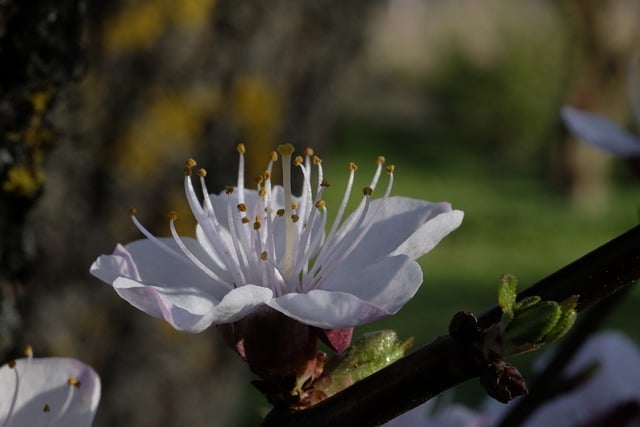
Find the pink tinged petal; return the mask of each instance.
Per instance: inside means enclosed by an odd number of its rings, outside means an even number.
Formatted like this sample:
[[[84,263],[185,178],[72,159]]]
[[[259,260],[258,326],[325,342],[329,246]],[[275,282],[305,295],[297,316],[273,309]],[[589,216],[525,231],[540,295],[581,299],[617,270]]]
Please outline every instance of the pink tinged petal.
[[[345,328],[363,324],[388,315],[384,310],[358,298],[353,295],[342,292],[332,292],[321,290],[313,290],[305,294],[289,293],[269,301],[267,305],[289,317],[305,324],[325,329]]]
[[[180,259],[167,253],[150,240],[144,239],[132,242],[124,246],[118,244],[112,255],[102,255],[92,264],[90,271],[94,276],[110,284],[120,277],[132,279],[139,282],[162,288],[178,290],[182,288],[195,289],[196,293],[220,300],[229,289],[226,285],[211,278],[185,257]],[[194,238],[183,238],[185,245],[206,264],[208,260],[208,255],[200,244]],[[182,253],[172,238],[161,238],[162,242],[179,253]]]
[[[464,215],[462,211],[456,210],[443,213],[431,219],[424,224],[408,239],[395,250],[391,255],[404,254],[415,260],[430,251],[445,237],[461,225]]]
[[[597,115],[582,111],[569,106],[562,107],[562,116],[566,125],[573,135],[582,140],[598,147],[613,154],[623,156],[631,156],[640,155],[640,137],[634,135],[622,129],[617,125],[610,121]]]
[[[165,320],[178,330],[195,333],[200,332],[210,326],[212,322],[211,315],[218,301],[209,294],[203,293],[200,289],[187,286],[172,288],[164,287],[141,283],[137,281],[123,277],[119,277],[114,281],[113,286],[118,295],[135,307],[151,316]]]
[[[91,367],[74,359],[64,358],[32,358],[16,360],[16,364],[12,369],[8,364],[0,367],[0,425],[37,427],[42,426],[77,427],[91,426],[100,400],[100,379]]]

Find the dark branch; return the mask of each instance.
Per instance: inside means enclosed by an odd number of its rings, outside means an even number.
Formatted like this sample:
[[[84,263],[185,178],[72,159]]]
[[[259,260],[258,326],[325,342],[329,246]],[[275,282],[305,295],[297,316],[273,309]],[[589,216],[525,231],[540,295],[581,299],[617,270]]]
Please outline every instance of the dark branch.
[[[479,375],[480,371],[472,355],[448,335],[442,335],[434,341],[384,369],[368,377],[318,405],[302,411],[293,411],[274,409],[263,422],[263,427],[304,425],[310,427],[337,425],[351,425],[372,426],[379,425],[407,411],[454,386]],[[519,294],[518,299],[535,294],[546,300],[560,301],[572,295],[580,294],[577,310],[581,311],[631,285],[640,278],[640,225],[625,233],[547,277]],[[496,306],[478,318],[480,328],[487,328],[499,320],[501,310]]]

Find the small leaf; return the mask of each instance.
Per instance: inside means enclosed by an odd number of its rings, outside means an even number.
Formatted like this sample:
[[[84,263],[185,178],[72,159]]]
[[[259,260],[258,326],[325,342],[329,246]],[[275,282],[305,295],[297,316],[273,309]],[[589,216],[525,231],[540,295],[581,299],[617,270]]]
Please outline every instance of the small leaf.
[[[516,299],[517,278],[515,276],[508,274],[504,274],[501,278],[501,282],[499,287],[498,298],[498,303],[501,308],[504,312],[512,312]]]

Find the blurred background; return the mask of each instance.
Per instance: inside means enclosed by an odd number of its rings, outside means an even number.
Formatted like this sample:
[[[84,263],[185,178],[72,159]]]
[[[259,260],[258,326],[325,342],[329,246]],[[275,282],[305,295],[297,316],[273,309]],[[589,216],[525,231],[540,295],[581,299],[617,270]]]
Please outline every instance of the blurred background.
[[[355,333],[392,327],[421,346],[445,331],[450,318],[458,310],[481,312],[495,304],[498,279],[503,272],[516,274],[524,288],[637,224],[640,189],[632,160],[617,159],[571,139],[560,120],[559,109],[566,103],[602,114],[633,129],[626,77],[628,60],[640,46],[640,2],[583,0],[511,2],[507,0],[270,1],[193,0],[33,1],[5,0],[0,7],[0,362],[18,356],[27,343],[34,347],[36,356],[71,356],[93,365],[103,380],[102,398],[95,426],[199,426],[256,425],[270,407],[251,385],[248,370],[212,329],[197,335],[178,333],[163,322],[138,312],[87,272],[95,257],[141,235],[129,221],[128,208],[136,206],[140,220],[157,235],[169,235],[167,211],[181,212],[181,233],[193,236],[193,225],[183,193],[183,163],[190,156],[208,170],[208,188],[216,192],[235,181],[238,142],[247,144],[247,179],[263,172],[269,152],[279,143],[293,143],[300,152],[309,145],[322,158],[331,186],[326,193],[329,208],[338,206],[347,177],[347,161],[357,162],[360,186],[367,185],[379,154],[397,166],[393,194],[437,201],[446,200],[465,212],[464,224],[421,261],[426,279],[417,296],[395,317],[360,328]],[[640,342],[636,311],[640,293],[633,291],[608,322]],[[460,388],[455,395],[468,403],[478,402],[483,393],[475,381]],[[526,371],[532,356],[514,359]]]

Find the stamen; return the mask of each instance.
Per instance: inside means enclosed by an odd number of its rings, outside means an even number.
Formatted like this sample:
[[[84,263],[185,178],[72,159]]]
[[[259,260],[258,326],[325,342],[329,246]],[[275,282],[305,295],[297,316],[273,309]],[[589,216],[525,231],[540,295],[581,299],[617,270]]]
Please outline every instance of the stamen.
[[[81,382],[76,378],[74,377],[70,377],[67,382],[69,386],[75,387],[77,388],[81,386]]]
[[[206,169],[202,168],[201,167],[198,171],[198,175],[201,177],[206,177],[207,173]]]
[[[239,203],[237,206],[238,211],[241,212],[246,212],[247,210],[247,205],[244,203]]]
[[[31,345],[27,345],[24,350],[24,353],[30,360],[33,356],[33,349]]]
[[[264,261],[268,260],[268,255],[267,251],[262,251],[260,257],[261,260]]]
[[[312,148],[308,147],[304,150],[304,153],[305,157],[310,157],[314,155],[314,150]]]
[[[278,152],[282,155],[284,196],[285,198],[284,203],[285,213],[287,218],[291,217],[292,213],[291,171],[290,162],[291,156],[294,150],[293,145],[287,144],[278,146]],[[292,269],[294,264],[296,239],[295,232],[295,227],[293,221],[285,221],[285,253],[282,266],[285,281],[292,277],[293,273]]]
[[[245,163],[244,154],[246,150],[244,144],[238,144],[237,149],[239,156],[238,176],[237,181],[237,187],[239,192],[238,197],[239,202],[242,203],[245,201],[244,194],[244,189],[245,185],[244,180],[244,175]]]

